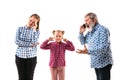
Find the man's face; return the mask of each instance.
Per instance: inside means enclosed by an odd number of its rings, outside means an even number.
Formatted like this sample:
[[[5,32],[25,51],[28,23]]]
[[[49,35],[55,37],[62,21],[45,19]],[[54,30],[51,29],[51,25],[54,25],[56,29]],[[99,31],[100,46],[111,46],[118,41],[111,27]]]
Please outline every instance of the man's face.
[[[94,27],[95,23],[92,19],[89,18],[91,17],[87,16],[86,18],[85,16],[85,22],[87,26],[89,26],[88,28],[91,32],[93,27]]]
[[[86,18],[85,16],[85,23],[89,26],[94,23],[93,20],[92,21],[88,15]]]

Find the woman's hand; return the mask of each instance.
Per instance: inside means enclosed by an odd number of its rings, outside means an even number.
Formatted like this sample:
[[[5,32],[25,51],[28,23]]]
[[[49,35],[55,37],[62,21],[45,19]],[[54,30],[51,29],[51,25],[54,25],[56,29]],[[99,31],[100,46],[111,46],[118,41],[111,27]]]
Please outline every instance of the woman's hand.
[[[37,26],[38,28],[37,22],[36,20],[34,27],[33,25],[33,28],[36,32]]]
[[[36,43],[31,45],[33,47],[37,46],[38,44],[39,46],[39,42]]]

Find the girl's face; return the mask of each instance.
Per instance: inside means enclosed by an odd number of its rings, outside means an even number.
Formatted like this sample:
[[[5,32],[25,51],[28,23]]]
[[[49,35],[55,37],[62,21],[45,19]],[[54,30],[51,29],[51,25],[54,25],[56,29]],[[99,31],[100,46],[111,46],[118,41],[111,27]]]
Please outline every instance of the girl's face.
[[[54,34],[54,38],[56,42],[61,42],[63,38],[63,36],[62,32],[57,32],[57,30]]]
[[[30,17],[28,22],[27,27],[32,28],[34,25],[35,27],[35,24],[39,21],[33,16],[31,17]]]

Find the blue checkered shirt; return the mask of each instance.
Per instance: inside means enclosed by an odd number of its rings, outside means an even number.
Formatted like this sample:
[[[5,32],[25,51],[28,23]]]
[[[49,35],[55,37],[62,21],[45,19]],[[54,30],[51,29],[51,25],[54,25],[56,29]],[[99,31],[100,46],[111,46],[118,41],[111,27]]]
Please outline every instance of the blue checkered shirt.
[[[36,56],[37,48],[37,46],[33,47],[31,47],[31,45],[36,43],[37,41],[38,43],[38,40],[40,32],[38,30],[34,31],[32,28],[28,28],[25,26],[23,27],[19,27],[16,32],[16,37],[15,41],[16,45],[18,45],[16,52],[16,56],[20,57],[21,58],[31,58]]]
[[[94,68],[102,68],[109,64],[113,64],[112,55],[111,49],[110,46],[110,34],[109,30],[105,27],[99,24],[97,24],[93,29],[90,33],[89,31],[85,36],[83,34],[79,34],[79,39],[82,45],[85,44],[87,44],[88,48],[88,54],[90,55],[91,59],[91,67]]]

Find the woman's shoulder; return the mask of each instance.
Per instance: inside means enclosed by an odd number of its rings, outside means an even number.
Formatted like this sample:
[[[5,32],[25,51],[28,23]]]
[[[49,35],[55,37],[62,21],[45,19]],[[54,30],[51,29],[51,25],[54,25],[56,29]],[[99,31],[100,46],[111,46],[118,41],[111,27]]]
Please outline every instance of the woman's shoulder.
[[[27,27],[24,26],[19,26],[18,29],[23,29]]]

